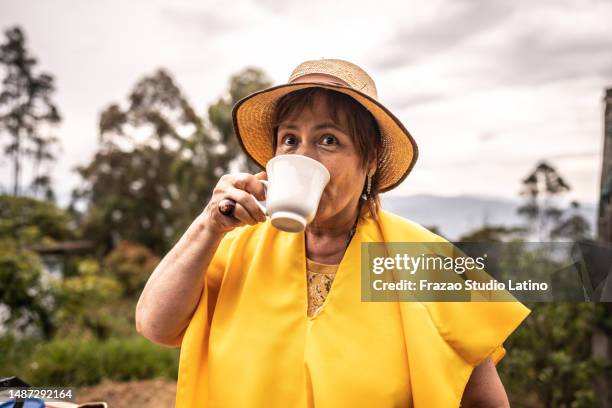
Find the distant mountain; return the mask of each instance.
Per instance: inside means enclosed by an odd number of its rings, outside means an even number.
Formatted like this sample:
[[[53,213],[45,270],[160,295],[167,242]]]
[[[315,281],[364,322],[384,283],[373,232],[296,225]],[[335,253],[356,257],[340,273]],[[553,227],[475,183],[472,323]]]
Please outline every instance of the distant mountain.
[[[382,204],[383,208],[427,227],[436,226],[442,235],[448,239],[455,240],[466,233],[474,230],[486,224],[491,225],[520,226],[525,224],[525,220],[517,214],[517,208],[523,203],[519,199],[515,200],[505,198],[465,195],[450,197],[422,194],[417,195],[399,196],[381,195]],[[596,230],[596,205],[591,203],[580,203],[580,213],[587,219],[591,226],[591,233],[594,234]],[[567,208],[568,203],[560,202],[561,209]]]

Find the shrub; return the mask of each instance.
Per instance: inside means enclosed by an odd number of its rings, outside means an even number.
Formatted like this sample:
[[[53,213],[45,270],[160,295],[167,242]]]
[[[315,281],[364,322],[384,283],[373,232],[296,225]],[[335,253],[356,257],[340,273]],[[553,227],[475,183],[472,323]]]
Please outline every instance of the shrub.
[[[3,359],[5,364],[0,369],[2,375],[17,375],[34,386],[56,386],[75,387],[100,383],[104,379],[123,381],[156,378],[177,379],[179,349],[171,349],[158,346],[141,337],[134,337],[123,339],[115,338],[104,341],[88,341],[81,339],[56,339],[46,343],[40,343],[34,346],[27,344],[23,349],[20,342],[0,338],[0,344],[4,351],[7,346],[10,350],[6,353],[11,357]]]

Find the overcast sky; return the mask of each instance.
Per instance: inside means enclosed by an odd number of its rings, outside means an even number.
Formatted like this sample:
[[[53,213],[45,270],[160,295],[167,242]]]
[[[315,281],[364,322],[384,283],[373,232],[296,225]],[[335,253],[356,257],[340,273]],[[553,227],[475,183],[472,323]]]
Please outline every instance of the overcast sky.
[[[79,179],[70,169],[89,160],[96,148],[98,115],[110,102],[123,101],[137,80],[161,67],[168,68],[199,113],[227,90],[229,76],[250,65],[263,69],[276,83],[284,83],[295,66],[307,59],[342,58],[362,66],[376,81],[380,100],[400,118],[419,144],[420,158],[410,176],[390,194],[430,193],[440,195],[475,194],[516,198],[521,180],[540,159],[549,159],[573,188],[567,198],[594,203],[598,199],[603,138],[603,96],[605,87],[612,87],[612,0],[553,1],[503,0],[370,1],[366,2],[326,0],[158,1],[50,1],[0,0],[0,28],[4,30],[17,23],[25,30],[30,51],[40,60],[39,69],[55,74],[57,86],[56,101],[65,119],[58,131],[64,151],[53,173],[62,204]],[[3,188],[10,186],[10,170],[4,157],[0,173]]]

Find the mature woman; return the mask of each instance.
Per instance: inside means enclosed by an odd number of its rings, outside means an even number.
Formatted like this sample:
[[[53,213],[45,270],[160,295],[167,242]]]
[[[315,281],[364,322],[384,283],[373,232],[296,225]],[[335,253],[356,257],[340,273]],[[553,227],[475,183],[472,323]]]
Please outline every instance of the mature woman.
[[[235,132],[246,154],[263,167],[271,157],[283,154],[305,155],[323,164],[331,174],[314,219],[301,234],[281,231],[273,227],[255,201],[264,199],[266,173],[225,175],[221,177],[206,208],[153,272],[137,304],[136,319],[137,331],[155,343],[181,348],[176,407],[429,407],[508,406],[508,400],[494,365],[506,354],[502,343],[530,312],[521,303],[360,302],[360,250],[362,242],[446,242],[422,226],[381,209],[378,194],[396,187],[407,176],[417,159],[417,145],[399,120],[378,101],[374,81],[360,67],[342,60],[326,59],[303,62],[293,71],[288,83],[254,93],[237,103],[233,111]]]

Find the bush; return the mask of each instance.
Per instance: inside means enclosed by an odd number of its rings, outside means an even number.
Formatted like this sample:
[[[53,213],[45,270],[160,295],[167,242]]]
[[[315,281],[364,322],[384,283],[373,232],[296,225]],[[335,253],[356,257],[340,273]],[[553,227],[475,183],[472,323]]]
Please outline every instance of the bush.
[[[94,337],[100,340],[112,337],[115,333],[114,329],[117,317],[126,317],[132,322],[133,311],[123,310],[119,313],[118,307],[122,292],[121,284],[111,276],[104,276],[99,273],[99,265],[94,259],[84,259],[78,265],[78,275],[63,279],[55,283],[56,298],[58,306],[54,316],[58,330],[57,337]]]
[[[35,252],[24,249],[20,249],[16,241],[7,240],[3,236],[0,240],[0,306],[6,309],[8,314],[5,319],[0,316],[0,325],[6,330],[21,334],[32,333],[40,333],[46,338],[50,338],[53,334],[55,329],[52,322],[52,316],[53,292],[40,282],[43,269],[41,259]]]
[[[14,375],[21,376],[27,363],[24,359],[31,354],[39,340],[27,339],[19,340],[12,336],[6,335],[4,336],[0,336],[0,378],[8,377]]]
[[[104,258],[103,269],[105,274],[116,279],[122,286],[125,297],[137,299],[152,272],[160,261],[158,257],[154,255],[152,251],[143,245],[133,242],[124,240],[118,243],[117,247],[109,254]]]
[[[596,325],[603,320],[601,304],[585,303],[560,303],[556,304],[530,303],[526,306],[533,310],[531,314],[508,340],[505,345],[509,354],[503,359],[498,368],[501,377],[511,397],[511,403],[513,407],[537,406],[542,407],[588,407],[597,406],[597,397],[592,390],[592,380],[607,375],[601,361],[595,360],[591,357],[591,341]],[[530,404],[530,399],[538,402]]]
[[[171,349],[158,346],[141,337],[122,339],[115,338],[104,341],[89,341],[78,339],[58,339],[32,346],[26,343],[23,348],[21,343],[5,339],[0,341],[4,353],[6,347],[13,348],[6,353],[10,358],[5,359],[0,371],[1,375],[17,375],[34,386],[56,386],[75,387],[96,384],[105,379],[124,381],[155,378],[177,379],[179,349]]]
[[[78,235],[72,226],[73,222],[71,215],[51,203],[25,197],[14,197],[0,194],[0,306],[8,311],[7,321],[0,320],[0,325],[8,331],[22,335],[29,335],[36,333],[48,339],[52,337],[56,329],[53,322],[54,293],[47,287],[41,278],[48,278],[41,258],[37,252],[37,248],[48,246],[62,240],[75,239]]]

